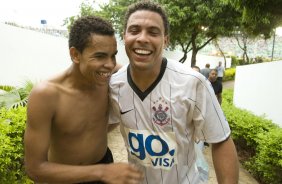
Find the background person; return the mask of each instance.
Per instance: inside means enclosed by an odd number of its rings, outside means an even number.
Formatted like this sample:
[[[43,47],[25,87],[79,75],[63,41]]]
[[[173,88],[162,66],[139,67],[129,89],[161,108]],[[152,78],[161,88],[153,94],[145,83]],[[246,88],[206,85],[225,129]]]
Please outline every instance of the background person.
[[[205,66],[205,68],[201,69],[200,72],[202,74],[206,77],[207,80],[209,75],[210,69],[210,65],[208,62]]]
[[[212,146],[213,162],[219,184],[233,184],[238,183],[238,161],[235,147],[230,135],[230,129],[210,84],[201,74],[178,62],[163,58],[163,51],[168,43],[169,26],[167,17],[164,11],[158,4],[148,1],[142,1],[129,6],[125,18],[124,37],[125,47],[130,63],[122,68],[112,76],[110,83],[112,106],[110,118],[110,123],[121,123],[120,127],[127,149],[129,162],[138,165],[145,173],[143,184],[198,184],[204,182],[200,179],[199,172],[195,164],[197,156],[195,150],[195,139],[210,142]]]
[[[222,101],[222,83],[216,79],[218,78],[217,75],[217,71],[216,69],[212,69],[209,74],[208,80],[209,80],[212,86],[216,96],[220,105],[221,105]]]
[[[198,72],[200,72],[200,68],[198,66],[194,65],[193,67],[192,65],[192,69]]]
[[[222,82],[222,80],[224,76],[225,69],[222,65],[222,63],[220,60],[217,67],[216,66],[217,74],[217,79],[221,84]]]
[[[62,73],[46,81],[42,82],[33,88],[28,100],[27,119],[27,123],[24,140],[25,152],[25,165],[27,173],[34,182],[53,183],[81,183],[85,182],[98,184],[105,183],[109,184],[136,183],[143,175],[134,167],[124,163],[112,164],[113,160],[111,152],[107,147],[108,97],[108,85],[111,74],[116,64],[115,57],[117,53],[116,41],[112,25],[100,18],[90,16],[78,19],[71,28],[69,38],[69,50],[72,61],[71,66]]]

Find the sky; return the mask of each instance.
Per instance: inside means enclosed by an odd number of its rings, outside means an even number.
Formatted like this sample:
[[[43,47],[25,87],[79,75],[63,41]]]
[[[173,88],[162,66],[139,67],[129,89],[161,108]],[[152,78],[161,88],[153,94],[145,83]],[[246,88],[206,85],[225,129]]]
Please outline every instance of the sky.
[[[37,27],[44,26],[41,24],[41,20],[47,20],[47,26],[57,28],[63,28],[63,20],[68,17],[76,15],[79,13],[79,7],[83,0],[0,0],[0,22],[14,22],[19,25],[28,26],[33,26]],[[95,2],[100,3],[107,3],[109,0],[95,0]]]
[[[18,23],[16,24],[26,26],[42,27],[41,20],[46,20],[49,27],[63,29],[67,29],[61,25],[63,25],[63,20],[68,17],[76,15],[79,13],[79,7],[83,0],[0,0],[0,22],[5,22],[5,21]],[[95,0],[96,4],[103,3],[108,3],[108,0]],[[282,27],[278,28],[276,33],[282,37]]]

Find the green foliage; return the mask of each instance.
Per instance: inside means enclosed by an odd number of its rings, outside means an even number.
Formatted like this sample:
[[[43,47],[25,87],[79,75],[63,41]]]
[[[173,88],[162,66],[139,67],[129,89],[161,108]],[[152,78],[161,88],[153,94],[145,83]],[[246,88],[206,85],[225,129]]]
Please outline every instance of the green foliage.
[[[113,25],[113,26],[116,31],[121,37],[122,39],[123,29],[123,22],[125,13],[128,6],[133,3],[138,2],[138,0],[109,0],[109,3],[100,5],[100,9],[96,9],[94,8],[96,3],[95,0],[84,0],[80,6],[80,11],[78,15],[75,15],[65,19],[64,21],[64,25],[68,25],[67,26],[69,30],[70,27],[77,18],[89,15],[94,15],[99,16],[105,19],[110,21]]]
[[[133,4],[134,3],[139,1],[137,0],[110,0],[109,3],[101,6],[101,10],[97,11],[95,11],[95,14],[104,18],[111,21],[116,31],[120,36],[120,38],[122,38],[124,31],[124,17],[127,9],[129,5]]]
[[[233,90],[223,90],[223,99],[222,106],[223,110],[232,130],[232,138],[233,138],[239,153],[244,153],[244,157],[248,157],[242,160],[243,164],[254,177],[259,181],[263,183],[268,183],[275,184],[282,183],[281,172],[282,174],[282,129],[268,120],[263,117],[255,116],[251,112],[237,108],[233,104]]]
[[[68,30],[70,30],[71,25],[75,22],[74,21],[80,17],[92,15],[95,15],[95,7],[94,9],[96,2],[95,4],[95,0],[85,0],[81,3],[80,7],[80,11],[78,15],[74,15],[65,19],[63,25],[67,25]]]
[[[260,139],[259,142],[257,149],[258,154],[256,154],[254,158],[253,158],[245,164],[249,169],[253,171],[258,178],[266,183],[276,184],[280,184],[282,183],[282,179],[281,175],[282,171],[282,129],[272,129],[266,134],[260,134],[258,135]]]
[[[28,96],[34,85],[34,84],[32,81],[28,80],[23,84],[23,87],[15,88],[17,87],[9,86],[0,86],[0,90],[2,90],[2,92],[0,94],[0,108],[2,107],[11,108],[15,108],[19,106],[26,106],[27,102]]]
[[[224,73],[223,81],[226,81],[235,80],[235,78],[236,68],[229,68],[225,70],[225,75]]]
[[[170,48],[173,49],[180,46],[184,54],[184,55],[180,62],[184,62],[187,56],[187,53],[192,50],[194,54],[192,58],[191,66],[196,65],[196,53],[219,35],[228,35],[237,24],[239,15],[238,11],[232,7],[229,3],[224,3],[221,1],[212,1],[200,0],[196,1],[192,0],[180,0],[176,1],[166,0],[155,0],[158,2],[166,9],[169,19],[171,31],[170,32]],[[108,4],[100,6],[101,10],[97,10],[93,9],[95,1],[91,2],[87,1],[82,4],[81,7],[80,15],[71,17],[65,20],[65,25],[71,25],[76,18],[81,16],[93,14],[103,17],[111,21],[119,34],[122,35],[124,30],[123,26],[125,11],[129,5],[138,1],[139,0],[110,0]]]
[[[235,67],[240,64],[238,58],[235,56],[231,56],[231,66],[234,67]]]
[[[32,183],[27,177],[25,173],[23,165],[24,165],[23,154],[24,154],[23,145],[23,138],[26,121],[26,107],[19,107],[14,109],[9,109],[4,108],[0,109],[0,139],[1,143],[0,148],[0,183]]]
[[[168,14],[171,28],[170,37],[170,46],[172,50],[178,46],[180,46],[184,54],[191,50],[192,50],[191,66],[195,65],[196,61],[196,53],[204,47],[210,42],[219,36],[229,35],[238,24],[238,18],[240,15],[237,10],[233,8],[227,3],[223,3],[220,1],[214,1],[198,0],[200,1],[188,0],[175,1],[167,0],[158,0],[165,8]],[[182,58],[179,62],[184,62]]]
[[[272,33],[274,28],[275,28],[282,25],[282,4],[281,0],[259,0],[255,1],[251,0],[225,0],[223,1],[231,3],[235,8],[237,8],[238,10],[242,10],[242,23],[247,31],[252,34],[256,35],[263,34],[266,36],[264,37],[269,37]]]

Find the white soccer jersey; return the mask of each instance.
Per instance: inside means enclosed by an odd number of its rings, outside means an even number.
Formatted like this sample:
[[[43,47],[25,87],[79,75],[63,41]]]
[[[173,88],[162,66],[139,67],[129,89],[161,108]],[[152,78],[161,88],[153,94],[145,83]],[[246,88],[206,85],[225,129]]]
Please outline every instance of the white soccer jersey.
[[[197,184],[201,183],[196,165],[195,166],[196,156],[194,146],[195,139],[199,139],[211,143],[215,143],[220,142],[228,138],[230,134],[230,129],[210,84],[201,74],[182,64],[175,61],[169,61],[163,59],[160,74],[154,83],[144,92],[140,91],[134,83],[131,78],[128,65],[125,66],[112,76],[110,83],[112,105],[112,109],[110,115],[110,123],[116,123],[120,122],[121,132],[127,148],[129,162],[135,163],[143,169],[145,174],[144,184]]]

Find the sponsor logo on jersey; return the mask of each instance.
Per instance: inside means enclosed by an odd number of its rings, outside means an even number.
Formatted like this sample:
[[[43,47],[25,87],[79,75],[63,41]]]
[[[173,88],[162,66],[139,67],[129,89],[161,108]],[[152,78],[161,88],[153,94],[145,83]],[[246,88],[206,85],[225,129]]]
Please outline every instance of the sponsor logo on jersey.
[[[154,168],[160,168],[168,170],[172,168],[177,162],[177,146],[174,132],[165,132],[163,133],[144,130],[134,130],[125,128],[125,130],[127,137],[129,149],[129,157],[140,164],[146,166],[150,166]]]
[[[167,103],[164,99],[160,98],[159,99],[154,102],[153,101],[153,106],[152,108],[154,113],[153,114],[153,122],[161,126],[168,124],[170,120],[169,109],[169,107]]]

